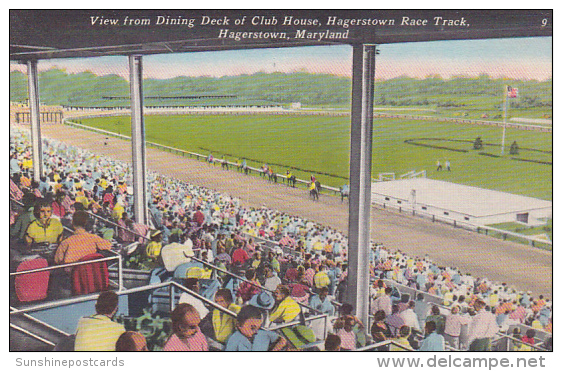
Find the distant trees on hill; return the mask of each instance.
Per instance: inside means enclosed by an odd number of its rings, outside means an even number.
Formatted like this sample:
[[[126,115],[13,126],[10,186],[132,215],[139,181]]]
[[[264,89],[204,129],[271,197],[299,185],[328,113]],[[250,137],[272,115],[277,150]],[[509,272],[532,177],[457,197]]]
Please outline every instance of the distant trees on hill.
[[[215,77],[190,77],[182,76],[169,79],[145,79],[144,84],[144,95],[153,97],[162,96],[170,97],[191,95],[236,96],[235,100],[225,101],[221,104],[251,104],[255,102],[267,102],[271,104],[287,104],[300,101],[303,105],[317,105],[344,106],[349,104],[351,95],[351,78],[324,74],[315,74],[300,71],[291,73],[257,73],[250,75]],[[476,78],[456,77],[446,80],[435,74],[422,80],[405,76],[387,80],[377,81],[375,87],[375,104],[381,106],[462,107],[480,105],[487,105],[491,108],[496,108],[501,102],[504,88],[507,84],[518,87],[521,96],[509,103],[513,108],[544,107],[552,107],[552,78],[546,81],[493,79],[486,75],[482,75]],[[108,107],[128,104],[129,86],[125,79],[116,75],[99,76],[89,72],[70,74],[60,69],[50,69],[39,74],[39,83],[41,102],[50,105],[87,106],[104,106]],[[10,75],[10,100],[22,102],[27,99],[27,77],[22,73],[14,70]],[[203,100],[187,100],[180,102],[186,105],[198,105],[213,104]],[[122,101],[115,99],[111,100],[106,97],[123,97]],[[165,102],[161,105],[171,104]]]

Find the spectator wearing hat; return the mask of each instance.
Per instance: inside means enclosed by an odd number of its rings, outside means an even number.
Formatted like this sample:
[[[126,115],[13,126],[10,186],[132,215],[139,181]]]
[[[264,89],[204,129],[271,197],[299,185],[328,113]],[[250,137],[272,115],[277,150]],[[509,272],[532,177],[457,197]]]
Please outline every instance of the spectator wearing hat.
[[[283,285],[279,285],[275,291],[274,294],[276,302],[276,306],[270,317],[270,321],[276,323],[285,323],[293,321],[300,313],[301,311],[299,304],[290,296],[290,290],[287,286]]]
[[[236,326],[236,330],[228,339],[225,349],[227,351],[269,351],[267,350],[277,351],[281,350],[286,346],[287,342],[285,339],[274,332],[261,329],[263,320],[261,310],[256,307],[248,305],[243,307],[237,315]]]
[[[275,306],[275,299],[272,294],[266,291],[262,291],[255,295],[248,301],[248,305],[258,308],[263,310],[264,314],[265,314]]]
[[[275,305],[275,299],[271,293],[267,291],[261,291],[260,293],[255,295],[248,301],[247,305],[252,306],[259,309],[262,313],[262,318],[264,321],[264,326],[269,326],[269,313]]]
[[[199,326],[201,319],[197,310],[192,305],[185,303],[179,303],[172,312],[171,316],[173,333],[167,341],[163,349],[165,351],[208,351],[208,346],[207,341],[200,329]]]
[[[74,348],[75,351],[114,351],[116,348],[116,343],[120,336],[125,332],[125,328],[121,324],[111,321],[118,309],[118,297],[116,293],[112,291],[105,291],[99,294],[95,305],[96,315],[81,318],[78,323]]]
[[[162,245],[162,234],[160,230],[156,230],[151,233],[150,237],[150,241],[146,247],[146,255],[148,258],[155,259],[159,257],[161,253]]]
[[[234,332],[235,324],[235,318],[223,312],[218,309],[214,309],[212,315],[212,322],[215,339],[221,343],[225,343],[229,336]],[[231,291],[228,289],[219,289],[215,294],[215,302],[221,306],[236,314],[240,311],[241,307],[233,303],[233,299]]]

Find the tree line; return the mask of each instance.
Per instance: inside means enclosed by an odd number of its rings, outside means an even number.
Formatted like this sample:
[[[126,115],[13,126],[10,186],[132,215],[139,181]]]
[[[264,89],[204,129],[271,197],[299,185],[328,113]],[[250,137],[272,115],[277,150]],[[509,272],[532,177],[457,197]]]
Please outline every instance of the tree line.
[[[149,106],[192,105],[286,105],[297,101],[304,105],[342,107],[348,106],[351,98],[351,79],[346,77],[300,71],[291,73],[257,73],[249,75],[214,77],[191,77],[183,76],[167,79],[145,79],[143,87],[145,96],[145,104]],[[533,107],[552,107],[552,81],[493,79],[485,74],[475,78],[462,76],[445,79],[438,76],[431,76],[421,79],[404,76],[386,80],[377,80],[375,86],[375,105],[387,106],[462,107],[491,104],[495,107],[501,104],[506,84],[516,86],[520,93],[519,98],[511,102],[512,107],[526,108]],[[39,73],[40,98],[42,104],[87,107],[103,107],[128,106],[129,86],[125,79],[117,75],[96,75],[91,72],[69,73],[61,69],[54,68]],[[14,102],[25,102],[27,98],[27,76],[19,71],[11,71],[10,76],[10,100]],[[185,95],[196,98],[185,99]],[[216,96],[229,96],[224,98],[216,98]]]

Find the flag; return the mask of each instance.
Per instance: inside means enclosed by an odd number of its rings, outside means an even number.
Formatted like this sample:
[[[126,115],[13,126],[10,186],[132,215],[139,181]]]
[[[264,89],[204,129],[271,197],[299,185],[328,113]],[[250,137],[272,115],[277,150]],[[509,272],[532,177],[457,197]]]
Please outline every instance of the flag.
[[[510,87],[512,86],[507,86],[507,97],[510,98],[517,98],[518,89],[516,88]]]

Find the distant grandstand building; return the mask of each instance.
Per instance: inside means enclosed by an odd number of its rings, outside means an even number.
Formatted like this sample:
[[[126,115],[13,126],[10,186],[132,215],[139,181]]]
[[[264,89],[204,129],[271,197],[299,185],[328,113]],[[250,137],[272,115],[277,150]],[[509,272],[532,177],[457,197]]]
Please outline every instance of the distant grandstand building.
[[[58,106],[40,106],[40,122],[45,124],[56,123],[62,123],[64,115],[62,107]],[[15,103],[10,103],[10,122],[21,124],[29,124],[31,119],[29,107],[25,104]]]

